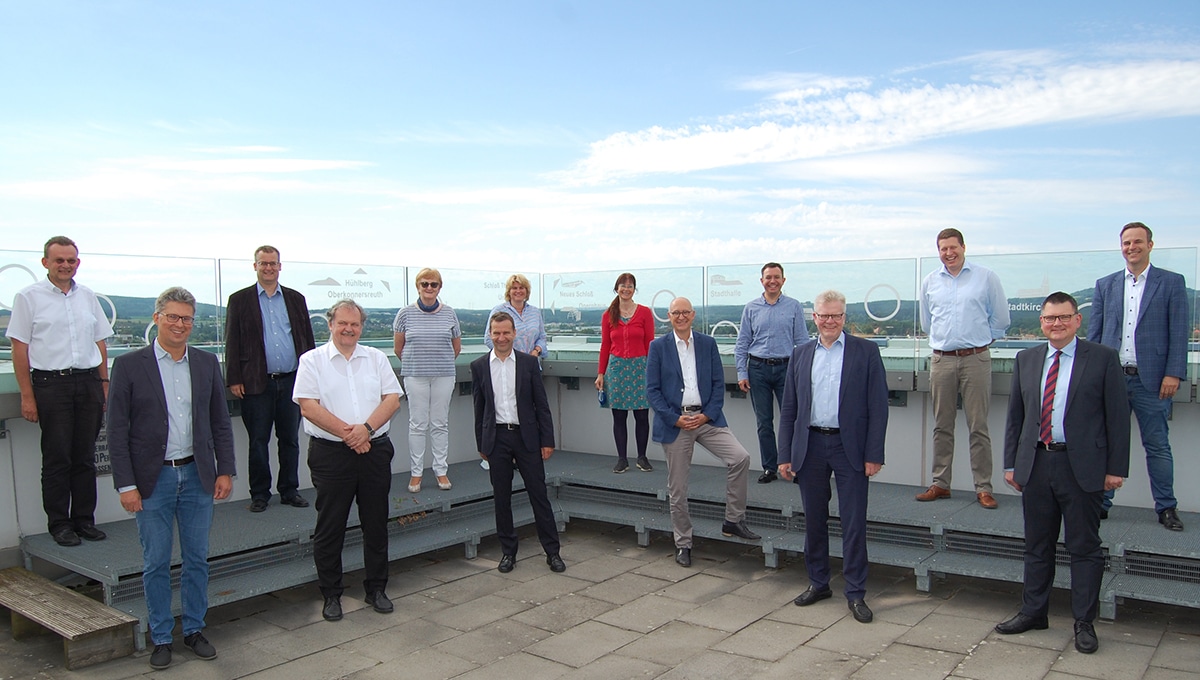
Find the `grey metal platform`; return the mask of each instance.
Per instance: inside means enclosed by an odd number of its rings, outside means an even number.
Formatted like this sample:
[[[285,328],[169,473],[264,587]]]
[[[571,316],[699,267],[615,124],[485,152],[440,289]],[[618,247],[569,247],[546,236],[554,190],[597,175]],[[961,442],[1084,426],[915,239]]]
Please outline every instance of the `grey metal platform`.
[[[1022,513],[1018,497],[1003,496],[997,510],[983,510],[970,493],[956,492],[952,498],[923,504],[913,499],[922,488],[872,482],[868,507],[868,552],[871,562],[913,569],[917,589],[928,592],[937,578],[951,574],[1014,582],[1022,580]],[[210,605],[219,605],[316,580],[310,540],[316,517],[315,509],[273,505],[264,513],[248,513],[245,500],[217,504],[210,544]],[[1179,533],[1162,530],[1149,510],[1115,507],[1101,527],[1107,574],[1101,594],[1101,617],[1114,619],[1120,597],[1200,608],[1200,542],[1195,539],[1200,513],[1180,513],[1190,530]],[[622,474],[612,473],[613,457],[558,450],[546,465],[551,500],[560,529],[575,517],[634,527],[641,545],[649,545],[652,531],[671,533],[664,463],[647,473],[633,468]],[[434,483],[415,495],[407,491],[408,474],[393,475],[389,533],[389,557],[394,560],[460,544],[467,558],[474,558],[480,539],[495,533],[489,474],[473,461],[451,465],[452,490],[440,492]],[[789,483],[750,484],[746,521],[763,539],[751,542],[723,535],[725,468],[694,464],[690,478],[689,501],[696,537],[735,543],[762,550],[766,567],[777,567],[780,554],[804,552],[805,522],[798,488]],[[101,583],[106,603],[146,621],[141,579],[141,551],[133,518],[103,525],[109,540],[71,548],[58,547],[47,533],[22,538],[27,567],[36,557]],[[357,511],[352,509],[343,557],[346,572],[362,567]],[[532,513],[518,475],[514,481],[514,521],[518,527],[534,523]],[[841,556],[836,492],[830,506],[831,555]],[[1067,554],[1060,544],[1056,587],[1068,586]],[[178,547],[173,556],[173,584],[178,586]]]

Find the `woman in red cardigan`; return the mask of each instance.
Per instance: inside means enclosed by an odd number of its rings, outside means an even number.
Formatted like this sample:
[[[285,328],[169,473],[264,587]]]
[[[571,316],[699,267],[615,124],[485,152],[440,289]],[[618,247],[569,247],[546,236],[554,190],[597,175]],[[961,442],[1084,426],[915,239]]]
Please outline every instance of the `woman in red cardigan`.
[[[648,413],[649,405],[646,396],[646,365],[649,346],[654,337],[654,318],[649,308],[632,301],[636,290],[636,278],[630,273],[621,273],[614,286],[615,298],[601,320],[602,340],[596,389],[607,393],[602,405],[612,410],[614,439],[619,459],[613,473],[623,473],[628,469],[627,452],[627,415],[630,410],[634,412],[636,442],[638,453],[636,464],[639,470],[649,471],[653,469],[646,455],[650,429]]]

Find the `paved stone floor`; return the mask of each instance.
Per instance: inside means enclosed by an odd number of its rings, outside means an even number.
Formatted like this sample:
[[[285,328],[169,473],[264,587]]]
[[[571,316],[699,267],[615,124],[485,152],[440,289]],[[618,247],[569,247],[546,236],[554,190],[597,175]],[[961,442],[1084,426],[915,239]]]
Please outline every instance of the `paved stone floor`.
[[[516,570],[504,575],[494,570],[501,553],[494,537],[481,544],[477,560],[464,560],[461,549],[450,549],[392,563],[389,593],[397,608],[392,615],[379,615],[362,604],[357,573],[348,577],[344,621],[323,622],[315,584],[295,588],[210,610],[206,634],[220,652],[218,660],[200,661],[177,638],[173,667],[152,672],[146,653],[73,672],[62,669],[61,643],[53,637],[13,642],[6,616],[0,624],[0,678],[249,678],[260,680],[436,678],[541,680],[552,678],[686,678],[691,679],[910,678],[1158,680],[1200,678],[1200,610],[1128,601],[1118,607],[1118,621],[1096,625],[1101,649],[1090,657],[1074,651],[1066,592],[1055,591],[1050,629],[1008,638],[994,633],[991,626],[1018,610],[1021,589],[1014,584],[956,577],[935,583],[932,594],[916,592],[911,571],[872,566],[867,600],[876,620],[866,626],[853,620],[840,596],[801,610],[790,601],[807,585],[801,557],[785,561],[778,570],[765,569],[760,550],[721,542],[697,541],[690,570],[675,565],[670,537],[656,532],[649,548],[638,547],[632,529],[575,520],[562,536],[567,573],[554,575],[547,568],[531,529],[524,532]]]

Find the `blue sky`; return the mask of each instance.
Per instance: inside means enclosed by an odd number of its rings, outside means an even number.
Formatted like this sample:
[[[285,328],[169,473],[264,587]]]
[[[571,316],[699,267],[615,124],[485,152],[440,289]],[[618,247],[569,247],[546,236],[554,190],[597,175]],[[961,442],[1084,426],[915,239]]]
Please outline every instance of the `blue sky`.
[[[1138,219],[1153,226],[1159,247],[1200,246],[1200,2],[819,3],[801,2],[170,2],[0,2],[0,222],[4,249],[37,250],[48,236],[63,232],[79,241],[84,252],[241,258],[266,241],[292,260],[550,272],[933,255],[936,231],[954,225],[967,234],[968,254],[1116,248],[1120,225]]]

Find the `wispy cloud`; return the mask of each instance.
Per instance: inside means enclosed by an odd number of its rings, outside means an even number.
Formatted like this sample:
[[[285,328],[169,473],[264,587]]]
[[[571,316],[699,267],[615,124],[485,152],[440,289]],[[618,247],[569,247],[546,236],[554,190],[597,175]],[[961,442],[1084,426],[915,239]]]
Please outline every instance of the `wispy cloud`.
[[[822,84],[821,79],[799,75],[794,83],[777,74],[761,82],[802,87],[772,94],[745,120],[674,128],[656,127],[638,131],[617,133],[593,143],[588,156],[557,178],[572,184],[590,184],[654,173],[683,173],[750,164],[777,163],[897,148],[923,140],[992,130],[1068,122],[1156,118],[1200,114],[1200,60],[1152,60],[1100,65],[1057,64],[1049,54],[1028,52],[1016,54],[991,54],[978,60],[990,66],[972,82],[959,82],[938,86],[922,83],[872,90],[866,81],[834,80]]]
[[[225,174],[238,173],[292,173],[331,170],[355,169],[373,165],[369,162],[342,160],[230,158],[207,160],[173,160],[153,161],[146,164],[147,168],[153,170],[167,170]]]

